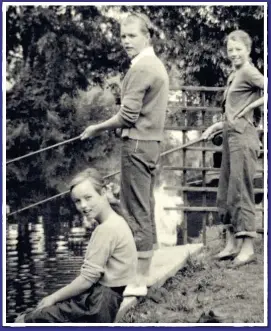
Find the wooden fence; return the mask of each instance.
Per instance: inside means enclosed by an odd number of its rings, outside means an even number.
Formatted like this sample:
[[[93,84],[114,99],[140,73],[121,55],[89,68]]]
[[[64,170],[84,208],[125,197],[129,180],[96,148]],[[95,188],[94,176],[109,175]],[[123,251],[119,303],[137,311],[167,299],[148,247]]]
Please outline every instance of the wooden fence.
[[[207,219],[211,220],[210,213],[218,213],[215,204],[207,206],[207,199],[211,194],[216,195],[219,172],[219,166],[211,166],[206,164],[206,152],[212,152],[221,155],[222,148],[209,143],[202,142],[199,146],[193,146],[186,148],[182,151],[182,164],[173,164],[163,166],[163,171],[182,171],[182,183],[177,183],[176,185],[166,186],[164,190],[173,190],[182,192],[184,204],[182,206],[166,207],[165,210],[181,210],[183,213],[183,244],[186,244],[188,240],[188,214],[194,212],[199,212],[202,219],[202,223],[203,243],[206,244],[206,225],[212,225]],[[178,126],[167,126],[165,130],[175,130],[183,132],[182,141],[184,145],[187,141],[187,137],[186,133],[191,130],[196,130],[201,133],[213,122],[217,121],[222,116],[222,108],[212,101],[216,99],[218,104],[220,98],[217,96],[224,91],[224,88],[214,87],[200,87],[182,86],[177,91],[181,91],[179,102],[175,102],[174,106],[180,114],[183,124]],[[261,158],[259,158],[259,166],[257,173],[255,193],[261,201],[260,206],[257,206],[256,210],[261,212],[262,219],[261,228],[256,229],[258,233],[263,233],[264,217],[263,181],[264,167],[264,160],[263,153],[265,146],[261,148]],[[195,151],[201,154],[202,163],[200,167],[192,167],[187,164],[187,151]],[[197,194],[202,194],[202,198],[201,205],[193,203],[193,198],[188,199],[189,192]],[[200,176],[194,182],[187,178],[188,171],[198,172]],[[196,123],[192,123],[188,120],[192,111],[198,113]],[[208,184],[208,177],[210,173],[214,177],[213,185]],[[193,105],[193,100],[197,100],[197,105]],[[263,134],[263,129],[258,130]],[[216,115],[215,121],[212,115]],[[188,101],[190,98],[190,105]]]

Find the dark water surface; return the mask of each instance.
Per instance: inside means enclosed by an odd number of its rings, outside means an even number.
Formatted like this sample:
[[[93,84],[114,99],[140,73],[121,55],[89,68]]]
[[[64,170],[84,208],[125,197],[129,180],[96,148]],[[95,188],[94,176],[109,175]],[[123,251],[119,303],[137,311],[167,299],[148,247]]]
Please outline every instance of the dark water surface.
[[[90,229],[86,228],[79,222],[61,222],[53,223],[48,219],[40,219],[35,222],[30,222],[27,224],[11,224],[7,223],[6,230],[6,319],[7,323],[12,323],[18,314],[35,307],[38,302],[45,296],[48,295],[71,281],[78,275],[93,227]]]

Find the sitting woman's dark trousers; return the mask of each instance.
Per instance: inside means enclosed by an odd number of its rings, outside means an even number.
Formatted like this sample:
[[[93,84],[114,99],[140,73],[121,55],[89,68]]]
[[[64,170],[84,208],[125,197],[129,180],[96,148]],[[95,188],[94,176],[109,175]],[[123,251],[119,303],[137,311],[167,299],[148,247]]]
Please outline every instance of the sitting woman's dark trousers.
[[[31,312],[25,315],[24,319],[25,323],[113,323],[115,319],[123,298],[122,294],[125,288],[126,287],[121,287],[109,288],[98,283],[93,285],[89,291],[65,301],[59,302],[52,306]]]
[[[236,237],[244,237],[242,236],[252,237],[256,237],[255,226],[255,208],[253,182],[255,176],[257,164],[257,159],[259,148],[259,140],[256,128],[251,123],[247,123],[243,133],[240,133],[232,129],[229,129],[227,123],[225,123],[223,135],[223,144],[222,161],[219,182],[217,200],[218,211],[223,223],[230,225],[229,230],[234,232]]]

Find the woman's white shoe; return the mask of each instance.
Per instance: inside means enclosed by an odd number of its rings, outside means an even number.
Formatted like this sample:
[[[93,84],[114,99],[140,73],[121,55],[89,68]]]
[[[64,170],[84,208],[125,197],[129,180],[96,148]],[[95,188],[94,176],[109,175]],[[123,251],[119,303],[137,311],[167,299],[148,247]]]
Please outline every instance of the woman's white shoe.
[[[138,297],[139,296],[146,296],[148,291],[147,288],[147,286],[139,285],[127,285],[123,293],[124,298],[125,297],[134,296]]]

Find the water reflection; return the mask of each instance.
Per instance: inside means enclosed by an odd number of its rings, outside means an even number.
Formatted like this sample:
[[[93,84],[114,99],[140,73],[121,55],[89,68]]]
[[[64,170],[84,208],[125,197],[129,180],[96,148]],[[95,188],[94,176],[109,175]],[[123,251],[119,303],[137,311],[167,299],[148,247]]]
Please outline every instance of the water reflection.
[[[71,221],[68,220],[53,222],[49,219],[39,217],[37,221],[26,224],[7,224],[6,233],[6,292],[7,322],[9,323],[14,321],[18,314],[31,309],[45,296],[70,282],[78,273],[80,269],[90,236],[96,224],[88,224],[76,217]]]

